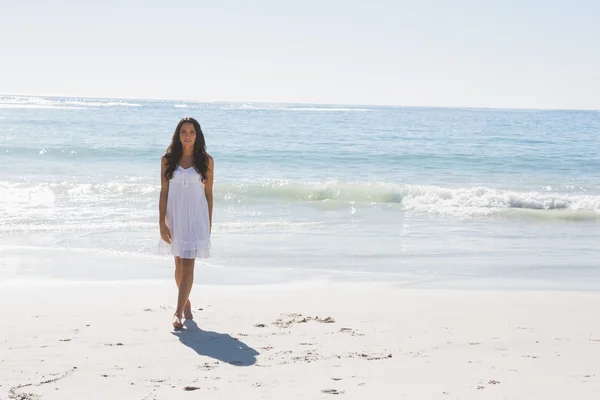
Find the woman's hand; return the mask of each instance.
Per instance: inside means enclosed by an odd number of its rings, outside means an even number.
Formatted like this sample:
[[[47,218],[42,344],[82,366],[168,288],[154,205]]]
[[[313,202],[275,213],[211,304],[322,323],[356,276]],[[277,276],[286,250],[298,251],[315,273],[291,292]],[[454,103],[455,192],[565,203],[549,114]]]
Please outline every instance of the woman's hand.
[[[162,240],[163,240],[168,243],[171,244],[171,233],[169,229],[166,225],[167,224],[161,224],[160,229],[160,233]]]

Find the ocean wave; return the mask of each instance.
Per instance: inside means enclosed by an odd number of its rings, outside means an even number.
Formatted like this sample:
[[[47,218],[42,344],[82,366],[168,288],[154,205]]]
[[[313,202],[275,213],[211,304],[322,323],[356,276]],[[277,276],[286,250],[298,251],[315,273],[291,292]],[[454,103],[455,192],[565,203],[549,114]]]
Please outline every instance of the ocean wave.
[[[139,183],[113,182],[96,184],[63,182],[51,183],[6,183],[0,182],[0,217],[9,218],[23,213],[34,214],[53,213],[65,208],[82,207],[96,207],[101,205],[105,208],[115,208],[128,205],[137,202],[147,203],[149,199],[157,198],[160,189],[158,185]]]
[[[590,194],[571,194],[548,191],[547,187],[536,191],[505,190],[486,187],[454,188],[426,185],[407,185],[384,183],[360,182],[353,183],[333,182],[294,183],[285,181],[265,181],[240,184],[215,184],[214,193],[216,201],[232,204],[268,204],[274,202],[285,203],[302,202],[336,208],[360,204],[390,206],[396,205],[403,210],[453,216],[482,216],[502,213],[510,215],[535,217],[545,213],[544,217],[566,219],[600,219],[600,195]],[[120,182],[90,183],[61,182],[53,183],[0,183],[0,196],[3,208],[16,211],[24,207],[52,207],[58,204],[73,206],[86,205],[115,206],[137,204],[149,204],[158,201],[159,183],[149,180],[125,180]]]
[[[65,110],[84,110],[88,107],[66,106],[55,105],[33,104],[10,104],[0,103],[0,109],[42,109]]]
[[[62,104],[69,104],[86,106],[91,107],[142,107],[142,104],[136,103],[132,103],[124,101],[103,101],[99,100],[97,101],[89,100],[84,101],[63,101]]]
[[[141,107],[142,104],[125,101],[94,99],[62,98],[63,99],[26,96],[0,96],[0,108],[28,108],[51,109],[85,109],[99,107]]]
[[[375,110],[367,108],[320,106],[301,106],[279,105],[267,105],[245,104],[241,104],[239,105],[228,105],[222,108],[222,110],[246,110],[269,111],[293,111],[316,112],[366,112],[375,111]]]
[[[226,200],[234,202],[249,198],[269,198],[296,201],[352,203],[398,203],[403,209],[429,213],[464,216],[493,214],[499,211],[521,209],[537,211],[562,211],[587,213],[600,214],[600,195],[574,195],[534,191],[503,190],[484,187],[460,188],[449,188],[427,185],[404,185],[381,183],[310,183],[300,184],[281,182],[270,182],[261,184],[230,185],[220,188]]]
[[[361,108],[357,108],[335,107],[328,108],[324,107],[283,107],[278,109],[284,111],[300,111],[323,112],[364,112],[375,111],[371,109]]]

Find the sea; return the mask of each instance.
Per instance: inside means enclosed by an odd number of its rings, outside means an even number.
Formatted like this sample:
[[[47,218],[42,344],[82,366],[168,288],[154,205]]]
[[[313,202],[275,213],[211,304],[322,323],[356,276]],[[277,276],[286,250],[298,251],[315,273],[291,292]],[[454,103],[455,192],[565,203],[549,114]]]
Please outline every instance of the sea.
[[[158,214],[160,163],[179,119],[190,115],[200,122],[215,168],[212,258],[197,260],[196,282],[208,284],[267,284],[311,280],[384,282],[410,288],[599,290],[600,286],[600,111],[401,107],[300,104],[233,103],[156,100],[81,98],[1,95],[0,100],[0,282],[173,280],[173,258],[158,254],[159,233]]]

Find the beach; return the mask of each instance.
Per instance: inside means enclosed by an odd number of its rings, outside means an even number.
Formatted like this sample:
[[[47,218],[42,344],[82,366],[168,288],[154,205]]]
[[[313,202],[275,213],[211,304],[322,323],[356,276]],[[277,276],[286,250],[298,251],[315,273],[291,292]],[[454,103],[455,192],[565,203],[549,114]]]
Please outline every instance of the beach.
[[[495,290],[417,290],[394,284],[315,281],[268,285],[195,285],[192,294],[194,321],[187,321],[184,331],[174,331],[170,325],[175,295],[174,284],[161,281],[112,282],[27,282],[4,283],[1,288],[0,337],[0,398],[19,399],[150,399],[195,398],[226,399],[242,396],[247,399],[365,398],[424,399],[595,399],[600,391],[600,322],[596,317],[600,294],[593,292]]]
[[[600,52],[600,1],[564,2],[241,2],[5,2],[0,10],[2,69],[0,76],[0,400],[288,400],[337,399],[378,400],[600,400]],[[185,302],[191,284],[192,314]]]
[[[600,392],[600,323],[597,317],[600,300],[600,270],[598,248],[600,201],[597,111],[420,108],[304,104],[206,103],[188,101],[0,96],[0,383],[0,399],[171,399],[176,398],[253,399],[597,399]],[[199,118],[215,168],[214,205],[211,258],[197,261],[192,301],[195,316],[180,333],[171,326],[176,298],[172,258],[157,255],[160,162],[177,122],[184,114]]]

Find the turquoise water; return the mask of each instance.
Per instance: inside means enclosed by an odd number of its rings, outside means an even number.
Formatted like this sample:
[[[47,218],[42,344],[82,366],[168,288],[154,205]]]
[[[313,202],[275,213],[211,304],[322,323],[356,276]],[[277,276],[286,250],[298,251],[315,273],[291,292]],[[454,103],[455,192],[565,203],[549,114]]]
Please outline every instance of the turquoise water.
[[[215,159],[214,256],[202,270],[202,279],[212,282],[262,282],[317,278],[385,280],[420,286],[434,285],[584,288],[600,288],[600,252],[597,248],[600,231],[600,112],[331,106],[317,105],[198,103],[193,102],[0,96],[0,276],[4,279],[118,279],[171,278],[171,260],[156,256],[160,159],[181,116],[195,116],[203,127],[209,152]]]

